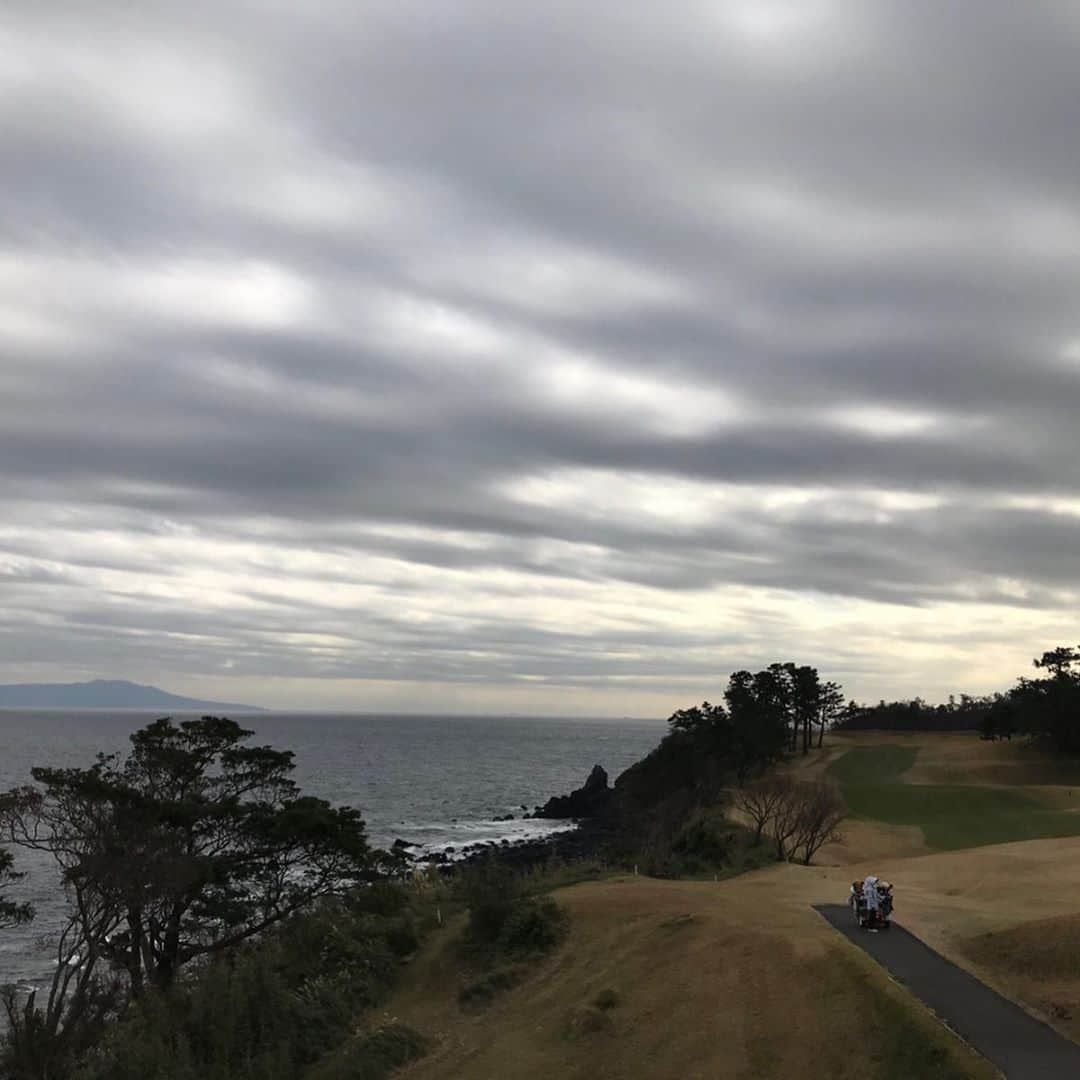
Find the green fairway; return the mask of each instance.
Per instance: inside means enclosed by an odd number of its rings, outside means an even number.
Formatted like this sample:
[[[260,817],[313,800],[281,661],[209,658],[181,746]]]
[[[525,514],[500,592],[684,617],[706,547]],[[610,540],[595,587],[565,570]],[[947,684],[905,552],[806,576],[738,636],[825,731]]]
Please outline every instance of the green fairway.
[[[1051,808],[1027,793],[1006,788],[956,785],[911,785],[900,782],[900,776],[914,765],[917,749],[893,745],[854,748],[833,763],[828,772],[841,786],[851,814],[892,824],[921,826],[927,845],[936,849],[949,850],[1031,839],[1080,835],[1080,813]]]
[[[829,767],[828,771],[832,778],[843,785],[874,785],[898,782],[901,775],[914,765],[918,752],[917,748],[893,745],[852,748]]]

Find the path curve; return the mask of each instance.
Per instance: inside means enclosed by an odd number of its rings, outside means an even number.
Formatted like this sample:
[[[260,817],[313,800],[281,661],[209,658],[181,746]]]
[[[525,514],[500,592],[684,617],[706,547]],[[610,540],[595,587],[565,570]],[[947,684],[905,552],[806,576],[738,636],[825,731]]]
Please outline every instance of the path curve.
[[[935,951],[894,922],[890,931],[869,932],[855,926],[848,905],[815,905],[815,909],[838,930],[872,956],[886,970],[1004,1073],[1008,1080],[1076,1080],[1080,1075],[1080,1047],[1032,1016]]]

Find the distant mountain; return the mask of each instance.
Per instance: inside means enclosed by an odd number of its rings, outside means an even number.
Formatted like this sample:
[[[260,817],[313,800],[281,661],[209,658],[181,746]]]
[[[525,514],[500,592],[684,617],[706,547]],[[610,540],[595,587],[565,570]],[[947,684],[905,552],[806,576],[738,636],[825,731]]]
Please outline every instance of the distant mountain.
[[[153,710],[157,711],[246,712],[263,711],[260,707],[242,704],[207,701],[172,694],[155,687],[121,680],[95,680],[87,682],[62,684],[20,684],[0,685],[0,708],[39,708],[88,709],[107,708]]]

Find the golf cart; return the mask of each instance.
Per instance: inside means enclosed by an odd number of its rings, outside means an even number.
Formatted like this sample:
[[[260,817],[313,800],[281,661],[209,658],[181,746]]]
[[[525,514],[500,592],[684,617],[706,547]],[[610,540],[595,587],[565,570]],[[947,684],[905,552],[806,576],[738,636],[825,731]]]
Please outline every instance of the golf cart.
[[[864,881],[854,881],[851,886],[850,903],[854,922],[859,927],[873,930],[888,929],[891,924],[891,916],[893,908],[892,885],[871,875]]]

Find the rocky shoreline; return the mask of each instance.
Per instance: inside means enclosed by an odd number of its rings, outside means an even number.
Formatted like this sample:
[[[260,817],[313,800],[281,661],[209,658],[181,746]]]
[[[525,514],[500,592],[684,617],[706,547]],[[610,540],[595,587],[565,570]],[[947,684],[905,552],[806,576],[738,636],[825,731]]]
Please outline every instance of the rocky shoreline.
[[[413,865],[432,865],[449,874],[456,866],[473,864],[492,858],[518,869],[527,869],[555,858],[568,860],[596,857],[601,853],[607,829],[601,824],[600,816],[607,805],[611,792],[606,771],[597,764],[590,773],[584,785],[569,795],[552,797],[544,806],[524,815],[524,819],[565,821],[567,827],[540,837],[515,840],[486,841],[421,856],[415,855],[410,850],[418,845],[400,839],[395,841],[391,850],[404,855]],[[513,814],[493,819],[499,821],[513,820]]]
[[[553,858],[568,860],[595,857],[601,853],[604,832],[592,818],[573,821],[570,828],[536,839],[478,845],[471,851],[464,852],[461,861],[468,864],[494,857],[515,868],[526,869],[542,864]]]
[[[468,845],[458,849],[453,848],[425,855],[414,855],[409,849],[415,845],[399,840],[393,845],[392,850],[405,856],[412,866],[432,865],[449,874],[456,866],[473,864],[493,857],[517,868],[526,869],[554,858],[575,859],[594,857],[602,851],[604,831],[594,819],[582,819],[567,822],[567,828],[542,837],[516,840],[487,841]]]

